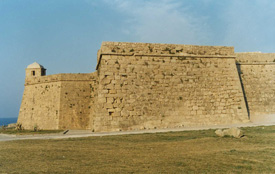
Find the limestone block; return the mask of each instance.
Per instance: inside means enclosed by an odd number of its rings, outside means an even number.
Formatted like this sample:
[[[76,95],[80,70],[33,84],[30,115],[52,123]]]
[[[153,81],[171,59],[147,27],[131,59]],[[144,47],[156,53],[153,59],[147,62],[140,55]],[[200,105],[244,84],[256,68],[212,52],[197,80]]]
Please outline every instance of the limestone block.
[[[113,112],[111,113],[115,112],[115,109],[108,109],[107,108],[108,112]]]
[[[108,94],[109,92],[109,90],[105,89],[106,90],[101,90],[101,93],[104,94]]]
[[[241,130],[241,129],[234,127],[231,128],[222,130],[220,129],[219,129],[215,131],[216,135],[222,137],[227,136],[231,136],[236,138],[240,138],[244,136],[244,135]]]
[[[136,114],[136,112],[134,111],[130,111],[130,116],[135,116]]]
[[[110,78],[103,78],[100,83],[104,85],[110,84],[112,79]]]
[[[112,116],[117,117],[121,116],[121,112],[114,112],[112,115]]]
[[[105,106],[105,108],[110,109],[114,108],[113,107],[113,104],[109,103],[106,103]]]
[[[110,72],[106,71],[108,72],[104,72],[104,76],[113,76],[114,74],[114,72]]]
[[[107,103],[113,103],[114,102],[114,98],[112,98],[108,97],[107,99]]]
[[[121,112],[121,116],[129,116],[130,115],[130,111],[129,111],[125,109],[124,108]]]
[[[193,110],[198,110],[198,106],[193,106]]]
[[[116,94],[118,92],[114,89],[110,89],[112,90],[109,90],[109,94]]]
[[[203,113],[203,111],[202,110],[198,110],[197,113],[198,115],[202,115]]]

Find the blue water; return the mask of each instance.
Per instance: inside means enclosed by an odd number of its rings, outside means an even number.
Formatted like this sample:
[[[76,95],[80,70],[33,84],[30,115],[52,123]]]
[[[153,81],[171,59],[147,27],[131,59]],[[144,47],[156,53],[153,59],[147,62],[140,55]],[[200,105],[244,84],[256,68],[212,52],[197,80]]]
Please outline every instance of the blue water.
[[[16,123],[17,121],[17,117],[15,118],[0,118],[0,126],[7,125],[12,123]]]

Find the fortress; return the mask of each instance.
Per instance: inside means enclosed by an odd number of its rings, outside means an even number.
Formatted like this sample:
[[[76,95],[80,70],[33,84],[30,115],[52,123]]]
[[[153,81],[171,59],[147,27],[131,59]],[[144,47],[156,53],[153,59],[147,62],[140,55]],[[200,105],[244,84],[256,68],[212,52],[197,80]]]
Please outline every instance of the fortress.
[[[238,123],[247,122],[255,116],[275,115],[275,53],[235,53],[233,47],[162,44],[112,42],[103,42],[97,56],[96,72],[84,74],[64,74],[46,75],[46,69],[37,63],[30,64],[26,70],[25,88],[19,114],[18,121],[25,129],[32,129],[36,126],[40,129],[90,129],[94,131],[113,131],[181,127]]]

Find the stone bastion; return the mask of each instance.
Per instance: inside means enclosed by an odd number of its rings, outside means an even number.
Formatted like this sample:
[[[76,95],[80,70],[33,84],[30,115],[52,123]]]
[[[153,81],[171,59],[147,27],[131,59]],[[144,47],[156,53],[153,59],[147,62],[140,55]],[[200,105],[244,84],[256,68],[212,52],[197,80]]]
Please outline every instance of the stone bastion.
[[[206,46],[163,44],[113,42],[103,42],[97,56],[96,72],[84,74],[66,74],[46,75],[46,69],[37,63],[30,64],[26,70],[25,88],[19,114],[18,121],[25,129],[32,129],[36,126],[40,129],[90,129],[96,131],[114,131],[182,127],[229,124],[247,122],[254,116],[275,115],[275,53],[235,53],[233,47],[215,46]]]

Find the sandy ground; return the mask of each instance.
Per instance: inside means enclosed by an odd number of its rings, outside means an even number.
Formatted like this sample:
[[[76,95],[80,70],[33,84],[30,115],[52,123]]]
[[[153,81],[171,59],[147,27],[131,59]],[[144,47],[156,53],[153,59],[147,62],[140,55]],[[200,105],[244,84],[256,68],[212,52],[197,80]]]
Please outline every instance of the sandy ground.
[[[162,129],[140,130],[131,131],[111,132],[93,132],[90,130],[70,130],[65,134],[62,133],[64,132],[52,134],[46,134],[38,135],[40,134],[32,135],[18,135],[0,134],[0,141],[7,141],[20,140],[41,139],[51,139],[72,138],[78,138],[82,137],[101,136],[119,135],[138,134],[148,133],[169,132],[175,132],[182,131],[195,130],[216,129],[222,128],[239,127],[247,127],[264,126],[268,126],[275,125],[275,114],[271,114],[273,115],[259,116],[255,116],[250,118],[251,122],[247,123],[240,124],[222,125],[205,126],[197,127],[188,127],[176,128]]]
[[[118,135],[137,134],[150,133],[169,132],[186,131],[191,130],[195,130],[216,129],[220,128],[241,127],[247,127],[264,126],[268,126],[275,125],[275,115],[270,115],[266,116],[262,116],[258,118],[256,117],[250,118],[252,122],[248,123],[241,124],[221,125],[206,126],[198,127],[190,127],[176,128],[162,129],[140,130],[132,131],[110,132],[93,132],[90,130],[69,130],[66,134],[60,133],[51,134],[33,135],[16,135],[0,134],[0,141],[7,141],[20,140],[41,139],[52,139],[73,138],[87,137],[96,136],[105,136]]]

